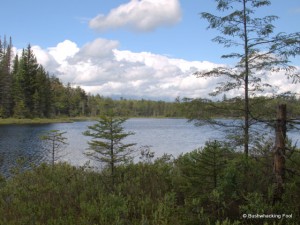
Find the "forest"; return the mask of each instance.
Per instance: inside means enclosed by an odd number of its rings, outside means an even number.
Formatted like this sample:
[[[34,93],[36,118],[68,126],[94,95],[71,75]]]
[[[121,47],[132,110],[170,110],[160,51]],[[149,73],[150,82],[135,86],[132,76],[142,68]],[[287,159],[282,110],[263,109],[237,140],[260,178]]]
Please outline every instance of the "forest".
[[[60,162],[50,164],[32,165],[30,169],[23,171],[22,166],[13,168],[10,179],[0,177],[0,224],[12,225],[35,224],[137,224],[161,225],[236,224],[297,224],[300,217],[299,196],[300,176],[299,172],[300,158],[299,150],[292,145],[287,146],[288,151],[286,155],[284,189],[280,201],[274,201],[276,181],[273,170],[273,141],[262,139],[251,144],[251,153],[246,159],[243,153],[231,145],[215,141],[207,142],[205,146],[175,158],[170,155],[156,158],[151,150],[147,149],[140,152],[140,161],[136,163],[127,159],[115,164],[113,176],[109,167],[100,171],[87,165],[79,168]],[[241,119],[243,115],[242,107],[244,102],[242,98],[227,99],[226,95],[219,101],[212,101],[205,99],[178,98],[173,102],[142,100],[113,99],[96,95],[86,94],[82,88],[63,84],[58,78],[51,76],[37,63],[30,46],[23,50],[22,56],[13,58],[12,71],[6,61],[10,56],[11,43],[7,45],[5,39],[1,45],[1,118],[53,118],[62,116],[73,117],[79,116],[96,117],[105,114],[113,109],[115,116],[185,117],[193,120],[204,121],[209,118],[222,118]],[[276,106],[283,102],[288,106],[288,118],[300,118],[299,99],[293,94],[287,93],[277,97],[254,97],[249,101],[253,118],[257,117],[269,119],[276,115]],[[114,179],[113,184],[109,181],[112,176]]]
[[[65,163],[33,165],[30,169],[23,171],[22,164],[18,167],[13,168],[11,179],[0,179],[0,224],[12,225],[35,224],[71,224],[86,225],[90,224],[139,225],[143,224],[156,225],[197,225],[216,224],[221,225],[256,224],[270,225],[277,224],[298,224],[300,215],[299,203],[300,199],[299,185],[300,181],[299,171],[300,153],[289,154],[286,163],[285,191],[280,202],[274,202],[275,183],[273,174],[272,155],[272,142],[267,142],[262,146],[256,145],[257,152],[256,156],[251,156],[246,160],[242,153],[217,141],[210,141],[202,148],[183,154],[176,158],[166,154],[158,158],[148,149],[144,149],[140,155],[140,161],[136,163],[129,161],[116,165],[114,169],[113,182],[109,166],[100,171],[87,165],[82,167],[75,167]]]
[[[74,87],[69,83],[64,85],[56,76],[50,74],[38,63],[30,45],[24,48],[21,55],[13,56],[12,49],[12,38],[8,42],[4,35],[4,39],[0,41],[0,118],[44,118],[67,117],[76,117],[80,116],[93,117],[99,116],[109,108],[114,107],[120,116],[143,117],[160,117],[164,116],[171,117],[177,117],[182,116],[177,109],[177,104],[169,102],[148,100],[143,99],[139,100],[125,99],[122,98],[118,100],[107,97],[86,93],[80,86]]]
[[[269,0],[216,0],[218,16],[205,11],[199,15],[209,23],[208,29],[214,29],[221,33],[212,40],[228,49],[229,53],[220,57],[236,59],[236,64],[229,66],[222,66],[206,71],[195,71],[194,76],[201,78],[224,78],[209,95],[218,100],[206,99],[201,96],[193,99],[179,96],[172,102],[146,100],[116,99],[87,93],[80,87],[74,87],[70,84],[64,84],[56,77],[50,74],[38,63],[30,45],[23,49],[22,55],[12,56],[12,39],[0,39],[0,120],[7,118],[25,119],[30,118],[89,117],[94,118],[95,124],[88,127],[82,134],[91,138],[88,142],[89,148],[83,153],[100,167],[87,165],[76,167],[57,160],[56,155],[66,140],[64,131],[51,130],[41,138],[51,144],[48,149],[52,156],[52,160],[23,170],[24,160],[20,159],[18,165],[11,169],[11,177],[0,176],[0,225],[46,224],[59,225],[65,224],[136,225],[236,225],[240,224],[283,225],[298,225],[300,220],[300,151],[297,143],[292,143],[287,134],[289,129],[299,129],[300,109],[300,100],[296,93],[278,93],[275,88],[261,79],[265,75],[280,72],[294,83],[300,82],[299,68],[291,65],[289,58],[299,56],[300,32],[289,34],[281,32],[274,34],[275,28],[272,22],[276,20],[276,16],[255,17],[255,10],[271,4]],[[180,117],[187,118],[197,126],[208,125],[223,129],[224,141],[210,140],[202,147],[176,157],[166,154],[157,158],[149,146],[145,146],[141,149],[134,149],[135,143],[127,143],[123,142],[132,132],[124,130],[123,124],[128,117]],[[238,90],[243,94],[227,97],[228,92],[234,93]],[[275,139],[266,133],[274,129]],[[273,95],[266,95],[267,90],[273,90]],[[138,161],[133,160],[133,156],[138,157]]]
[[[117,116],[135,117],[190,117],[192,112],[196,112],[195,108],[213,117],[242,117],[241,110],[233,110],[244,103],[242,98],[227,98],[225,94],[218,102],[200,98],[194,99],[179,96],[172,102],[148,100],[144,99],[138,100],[121,98],[115,99],[97,94],[93,95],[84,91],[80,86],[74,87],[69,83],[64,85],[55,75],[51,75],[38,63],[36,58],[30,45],[24,48],[21,55],[13,56],[12,49],[13,44],[11,37],[8,42],[4,35],[4,40],[0,39],[0,118],[46,118],[69,117],[97,117],[113,107]],[[259,111],[262,106],[269,110],[276,110],[276,105],[280,102],[287,102],[290,116],[295,118],[300,116],[299,97],[291,93],[285,93],[284,95],[267,97],[254,97],[251,104]],[[227,110],[230,104],[231,110]],[[265,102],[269,103],[267,108]],[[216,106],[212,108],[212,103]]]

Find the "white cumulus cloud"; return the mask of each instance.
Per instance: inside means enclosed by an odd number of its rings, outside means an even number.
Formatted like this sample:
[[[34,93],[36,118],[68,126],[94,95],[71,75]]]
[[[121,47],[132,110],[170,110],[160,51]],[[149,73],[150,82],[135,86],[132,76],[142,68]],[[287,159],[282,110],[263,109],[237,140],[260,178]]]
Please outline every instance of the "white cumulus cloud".
[[[138,98],[174,100],[177,96],[200,97],[198,95],[207,96],[209,86],[213,83],[204,79],[198,79],[192,74],[197,70],[210,69],[218,65],[208,62],[192,61],[192,62],[181,59],[177,59],[149,52],[134,52],[122,50],[118,50],[119,43],[116,41],[98,38],[80,47],[75,43],[69,40],[64,41],[51,48],[43,49],[38,46],[34,46],[33,48],[38,60],[50,73],[54,74],[64,82],[82,86],[88,92],[108,96],[120,96]]]
[[[198,97],[205,98],[213,91],[222,78],[196,78],[193,74],[195,71],[208,70],[221,65],[206,61],[189,61],[182,59],[173,58],[149,52],[135,52],[122,50],[118,50],[119,42],[105,39],[97,39],[80,47],[75,43],[71,41],[64,41],[51,48],[43,49],[38,46],[33,46],[33,50],[38,60],[49,72],[54,74],[65,83],[69,83],[80,86],[90,93],[106,96],[121,96],[127,98],[141,98],[167,100],[174,100],[177,96],[194,98]],[[279,92],[288,91],[298,92],[297,84],[291,84],[290,80],[285,79],[283,73],[269,73],[264,76],[263,82],[279,87]],[[228,97],[242,95],[242,90],[236,90],[232,92],[226,93]]]
[[[100,60],[104,58],[110,58],[114,55],[113,54],[112,50],[118,47],[119,44],[118,41],[102,39],[103,38],[98,38],[91,42],[84,45],[76,54],[74,58],[79,60],[79,61],[84,59],[88,61],[89,60]]]
[[[111,10],[108,15],[99,14],[89,22],[89,26],[93,29],[100,31],[124,27],[137,31],[151,31],[161,26],[166,26],[175,24],[180,21],[181,17],[181,10],[179,0],[131,0],[129,3],[123,4],[118,7]]]
[[[77,44],[69,40],[65,40],[57,45],[56,47],[50,48],[48,50],[49,54],[53,56],[59,64],[63,62],[68,58],[72,57],[79,51],[79,47],[78,49]]]

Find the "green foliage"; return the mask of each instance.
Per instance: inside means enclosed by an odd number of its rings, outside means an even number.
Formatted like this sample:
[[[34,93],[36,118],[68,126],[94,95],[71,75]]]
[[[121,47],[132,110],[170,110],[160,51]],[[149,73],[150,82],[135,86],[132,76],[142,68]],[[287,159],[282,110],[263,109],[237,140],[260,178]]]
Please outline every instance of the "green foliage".
[[[147,165],[139,171],[137,171],[141,164],[124,166],[118,167],[118,174],[124,176],[119,176],[117,181],[118,193],[112,193],[106,189],[105,183],[102,182],[104,174],[92,172],[81,168],[72,167],[66,164],[55,164],[53,168],[45,164],[31,170],[17,175],[13,178],[7,181],[0,190],[0,215],[5,215],[0,217],[0,224],[81,224],[137,224],[177,224],[179,218],[176,214],[176,205],[175,194],[169,191],[172,189],[166,187],[165,191],[157,187],[169,183],[165,181],[165,175],[171,176],[169,172],[170,166],[165,164],[161,160],[155,164]],[[150,185],[153,187],[144,190],[145,185]],[[148,179],[154,171],[153,179]],[[127,181],[121,182],[125,177]]]
[[[184,115],[192,122],[196,125],[200,126],[209,124],[215,128],[226,132],[223,132],[227,142],[233,147],[242,146],[244,142],[244,135],[241,130],[244,126],[242,121],[243,115],[243,110],[241,110],[244,104],[242,98],[235,98],[222,101],[214,102],[203,99],[185,99],[180,105]],[[263,133],[261,129],[256,129],[257,125],[272,128],[275,122],[274,117],[276,114],[277,105],[283,103],[287,105],[288,128],[294,128],[300,115],[299,100],[293,93],[285,93],[279,96],[267,97],[255,97],[249,99],[249,107],[251,111],[250,116],[250,122],[251,128],[248,132],[250,136],[249,143],[249,148],[250,152],[255,154],[256,151],[255,146],[265,134],[270,132]],[[226,118],[230,118],[230,120],[226,120]]]
[[[199,186],[203,187],[202,191],[212,191],[219,186],[219,182],[222,176],[223,171],[231,157],[232,153],[233,154],[231,150],[224,146],[220,142],[214,141],[210,142],[207,142],[204,148],[200,148],[184,155],[181,155],[176,162],[181,171],[179,172],[188,180],[186,184],[191,183],[190,187],[195,187]],[[189,190],[190,193],[194,193],[196,196],[202,189],[197,189],[195,190]],[[189,188],[189,186],[185,187]]]
[[[67,138],[63,135],[67,133],[66,132],[62,132],[58,130],[50,130],[40,137],[46,144],[45,150],[50,154],[52,166],[53,164],[63,156],[60,154],[63,149],[68,143],[67,142]]]
[[[20,119],[28,117],[29,113],[28,109],[27,109],[23,100],[22,100],[15,102],[15,105],[13,110],[14,112],[14,117],[16,118],[20,118]]]
[[[300,54],[299,49],[300,33],[286,34],[285,33],[273,34],[275,25],[271,24],[279,17],[273,16],[256,17],[256,9],[272,4],[267,0],[216,0],[217,8],[219,15],[214,15],[208,12],[201,13],[202,18],[208,21],[209,24],[208,29],[217,29],[221,35],[214,38],[213,41],[227,48],[231,48],[234,52],[223,55],[222,58],[232,58],[237,59],[236,65],[232,67],[224,66],[218,67],[208,71],[199,71],[194,74],[198,77],[214,77],[223,78],[209,95],[215,96],[229,92],[233,93],[236,91],[243,90],[242,104],[236,105],[222,105],[223,112],[236,112],[243,117],[244,121],[238,120],[230,125],[236,131],[241,134],[236,142],[237,145],[243,146],[245,155],[248,156],[253,137],[256,134],[251,134],[250,128],[256,121],[263,122],[257,113],[253,118],[252,108],[250,102],[250,98],[269,92],[274,89],[270,84],[263,81],[265,77],[280,71],[284,72],[287,78],[292,78],[294,82],[298,81],[300,76],[298,68],[289,65],[289,57],[294,57]],[[208,122],[216,124],[216,121],[209,120]],[[218,125],[226,126],[228,125],[218,123]],[[194,119],[200,118],[198,117],[191,117]]]
[[[112,114],[100,117],[97,123],[91,126],[88,126],[88,130],[82,134],[93,138],[88,142],[89,146],[88,150],[85,154],[98,162],[103,163],[110,168],[110,172],[111,182],[112,186],[114,186],[115,176],[115,169],[116,165],[128,162],[131,160],[132,154],[134,150],[132,147],[136,144],[132,143],[127,144],[123,143],[124,139],[130,135],[133,135],[134,133],[124,131],[123,124],[126,120],[126,118],[116,118]]]
[[[114,100],[108,97],[103,97],[99,95],[93,95],[87,94],[80,86],[74,87],[69,83],[65,86],[58,78],[49,75],[42,65],[38,64],[36,58],[30,45],[22,51],[21,55],[12,56],[12,41],[7,42],[4,36],[4,40],[0,39],[0,118],[4,118],[13,117],[22,119],[25,118],[46,118],[66,116],[70,117],[85,116],[90,116],[94,117],[105,114],[109,110],[113,108],[116,116],[147,117],[156,117],[160,116],[169,117],[178,117],[183,115],[178,109],[178,102],[173,103],[169,102],[144,100],[129,100],[122,98],[119,100]]]
[[[287,174],[286,188],[281,202],[274,205],[272,201],[273,193],[273,186],[268,174],[264,174],[264,154],[258,152],[267,151],[264,145],[259,145],[266,150],[257,151],[257,154],[246,159],[242,153],[234,152],[220,142],[208,142],[203,149],[184,154],[175,159],[170,154],[154,159],[153,154],[149,148],[144,149],[142,155],[142,161],[135,163],[120,164],[115,166],[115,184],[113,193],[107,186],[106,180],[108,171],[106,169],[96,172],[86,167],[77,168],[63,163],[58,163],[53,166],[44,164],[25,171],[17,169],[12,178],[0,180],[0,224],[16,225],[31,224],[97,224],[104,225],[108,224],[137,225],[143,224],[156,225],[183,225],[216,224],[224,225],[251,224],[297,224],[300,213],[299,208],[300,194],[300,177],[297,171],[300,158],[296,149],[293,154],[293,160],[288,162],[287,169],[291,169],[292,173]],[[289,215],[293,218],[269,219],[244,219],[242,214]],[[214,178],[214,168],[218,168],[216,186],[212,185]],[[212,157],[217,156],[215,162],[211,164],[211,159],[208,155]]]
[[[129,100],[122,98],[119,100],[114,100],[108,97],[103,97],[99,95],[93,95],[87,94],[80,86],[74,87],[69,83],[65,86],[58,78],[49,75],[42,65],[38,64],[35,56],[30,45],[23,49],[22,54],[13,58],[11,53],[12,43],[11,38],[8,44],[5,37],[3,41],[0,38],[0,118],[14,117],[22,119],[25,118],[46,118],[66,116],[70,117],[85,116],[89,116],[96,117],[104,114],[113,108],[116,116],[147,117],[179,117],[183,115],[178,109],[178,102],[173,103],[169,102],[145,100]]]
[[[182,198],[192,207],[192,211],[209,213],[210,217],[217,217],[223,215],[224,207],[222,207],[225,200],[223,191],[221,187],[223,184],[226,174],[224,171],[227,167],[233,156],[233,152],[227,147],[216,141],[207,142],[204,148],[192,151],[193,152],[182,155],[175,161],[178,169],[177,173],[179,178],[177,185]],[[205,205],[205,209],[203,209],[203,205]]]
[[[173,103],[160,101],[140,100],[130,100],[124,99],[116,100],[98,95],[88,95],[80,86],[74,87],[70,84],[64,85],[58,78],[49,75],[42,65],[38,64],[30,44],[22,52],[21,56],[17,55],[13,59],[12,52],[12,41],[7,42],[5,36],[3,42],[0,38],[0,118],[12,117],[19,118],[38,118],[62,116],[76,117],[77,116],[91,116],[95,117],[103,114],[113,107],[115,112],[116,116],[133,116],[131,117],[149,116],[158,117],[156,116],[178,117],[183,115],[178,110],[178,103]]]
[[[178,97],[174,103],[144,100],[114,100],[96,95],[88,95],[79,87],[74,88],[69,84],[64,86],[58,78],[52,77],[37,63],[30,46],[24,50],[20,58],[16,56],[10,72],[10,44],[0,42],[0,117],[14,116],[20,118],[62,116],[94,116],[103,115],[113,111],[117,117],[104,116],[84,134],[91,137],[87,154],[108,166],[96,172],[84,167],[77,168],[61,163],[54,164],[61,145],[65,143],[64,132],[51,131],[42,138],[46,141],[50,141],[49,149],[52,154],[52,165],[43,164],[24,171],[22,165],[25,159],[20,160],[20,165],[12,170],[12,176],[8,180],[0,176],[0,224],[104,224],[160,225],[239,224],[297,224],[300,214],[299,204],[300,198],[300,154],[298,149],[288,144],[286,159],[285,191],[280,202],[274,204],[272,200],[274,189],[272,171],[272,142],[264,139],[260,132],[259,137],[252,140],[252,151],[247,158],[236,149],[232,149],[220,142],[215,141],[207,142],[203,148],[181,155],[176,159],[166,154],[156,159],[148,146],[142,150],[139,162],[135,163],[131,160],[133,144],[124,144],[123,140],[132,133],[124,131],[122,125],[125,121],[121,116],[179,116],[186,115],[190,118],[205,119],[209,120],[213,117],[227,117],[240,119],[243,115],[244,98],[229,99],[224,95],[223,101],[213,102],[202,99],[191,100],[185,99],[181,101]],[[274,114],[275,105],[281,102],[287,102],[290,110],[289,115],[294,118],[300,115],[299,100],[292,95],[283,95],[275,98],[255,97],[249,99],[252,122],[258,119],[267,119]],[[247,60],[243,54],[234,53],[223,57],[236,57],[243,59],[238,63],[236,72],[224,70],[212,71],[209,75],[219,72],[224,72],[236,82],[230,82],[216,90],[221,93],[238,87],[243,79],[242,64]],[[240,25],[235,27],[226,23],[231,19],[241,18],[241,13],[236,11],[221,20],[208,14],[204,15],[211,21],[212,28],[217,27],[226,35],[238,34],[242,36]],[[269,43],[278,53],[283,54],[282,65],[287,62],[285,57],[298,53],[293,51],[294,38],[287,40],[285,35],[280,34]],[[259,64],[250,64],[250,69],[270,68],[274,65],[271,58],[263,56],[254,43],[248,48],[250,58],[263,57]],[[292,215],[292,218],[283,218],[279,220],[243,219],[243,214],[281,214]],[[265,37],[272,33],[272,26],[265,26],[257,33],[258,41],[263,41]],[[265,85],[260,86],[260,82],[255,73],[249,73],[254,90],[259,92]],[[231,9],[230,4],[235,1],[217,1],[219,10]],[[269,4],[269,1],[247,1],[254,8]],[[263,19],[249,21],[267,25],[276,17],[267,17]],[[217,37],[216,41],[229,46],[235,43],[231,40]],[[224,120],[215,120],[215,125],[224,125]],[[248,8],[249,15],[253,12]],[[219,25],[224,21],[224,26]]]
[[[180,109],[185,117],[193,121],[197,125],[203,125],[208,123],[212,125],[227,125],[221,123],[220,118],[227,118],[241,120],[244,112],[240,110],[243,105],[243,99],[237,97],[237,98],[226,99],[221,101],[216,101],[214,102],[210,100],[197,98],[198,99],[192,99],[184,98],[182,102],[179,105]],[[300,99],[295,96],[297,95],[290,93],[285,93],[279,96],[266,97],[264,96],[250,98],[249,101],[251,112],[251,116],[253,119],[253,121],[258,120],[272,121],[276,112],[277,105],[283,103],[287,104],[287,113],[289,118],[294,119],[300,117]]]
[[[8,44],[5,35],[3,42],[0,38],[0,118],[6,118],[10,116],[12,109],[12,94],[11,96],[12,90],[12,79],[11,72],[12,50],[12,42],[10,37],[10,40]]]
[[[70,84],[65,85],[57,78],[48,74],[42,66],[38,64],[30,46],[23,50],[22,54],[13,59],[11,55],[11,40],[9,45],[5,39],[0,46],[0,115],[3,118],[9,117],[22,118],[47,118],[69,116],[67,117],[88,116],[97,117],[104,114],[112,108],[116,116],[125,117],[187,117],[191,119],[205,119],[211,123],[211,118],[227,117],[240,119],[243,115],[241,109],[243,106],[243,98],[237,98],[229,99],[225,95],[222,102],[214,102],[203,99],[189,99],[177,97],[174,102],[153,101],[144,99],[136,100],[121,98],[118,100],[114,100],[108,97],[87,94],[80,86],[74,87]],[[277,98],[253,97],[250,101],[251,116],[254,118],[261,118],[272,114],[275,103],[282,102],[287,102],[290,110],[289,115],[296,117],[300,116],[299,100],[292,95],[283,95]],[[256,110],[261,108],[265,110]]]

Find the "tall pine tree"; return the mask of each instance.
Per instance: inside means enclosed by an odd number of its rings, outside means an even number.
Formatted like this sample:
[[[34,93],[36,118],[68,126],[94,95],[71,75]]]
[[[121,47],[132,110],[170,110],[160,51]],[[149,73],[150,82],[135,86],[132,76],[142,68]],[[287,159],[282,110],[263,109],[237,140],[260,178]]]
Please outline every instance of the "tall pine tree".
[[[201,13],[202,17],[208,21],[210,29],[216,29],[222,34],[213,39],[213,41],[235,51],[222,56],[222,58],[232,58],[237,59],[237,64],[233,67],[221,67],[208,71],[194,73],[199,77],[220,77],[224,78],[210,95],[214,96],[228,92],[239,90],[243,90],[243,106],[236,111],[243,112],[243,121],[241,124],[239,119],[230,124],[221,124],[220,121],[213,121],[224,126],[229,126],[233,127],[232,131],[237,131],[242,134],[236,143],[244,147],[245,156],[249,155],[249,148],[257,135],[252,135],[250,127],[261,119],[253,116],[250,98],[262,93],[266,90],[270,90],[271,85],[264,81],[267,76],[272,75],[271,72],[283,71],[287,77],[291,78],[295,81],[299,80],[300,75],[296,68],[290,65],[289,58],[294,57],[300,54],[300,32],[293,33],[289,34],[281,33],[274,35],[274,27],[273,23],[277,18],[277,16],[272,16],[256,17],[256,10],[262,7],[270,5],[272,1],[266,0],[214,0],[217,4],[217,8],[220,12],[218,16],[207,12]]]
[[[51,84],[49,75],[41,65],[39,65],[30,45],[28,45],[27,49],[23,49],[23,51],[20,60],[17,55],[14,61],[13,71],[14,79],[14,116],[20,118],[45,117],[49,117],[51,114],[52,97],[51,90]]]
[[[12,108],[12,78],[11,72],[12,50],[12,42],[11,37],[9,42],[8,44],[5,36],[3,42],[2,42],[0,38],[0,117],[1,117],[5,118],[10,116]]]

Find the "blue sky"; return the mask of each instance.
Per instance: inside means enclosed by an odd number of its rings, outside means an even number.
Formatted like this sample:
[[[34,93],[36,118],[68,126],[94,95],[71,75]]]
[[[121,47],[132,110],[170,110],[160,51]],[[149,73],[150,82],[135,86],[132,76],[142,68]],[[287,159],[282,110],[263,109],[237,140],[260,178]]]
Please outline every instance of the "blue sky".
[[[208,23],[200,18],[199,13],[204,12],[216,13],[214,0],[201,1],[193,0],[115,0],[111,1],[103,0],[54,0],[50,1],[30,0],[12,0],[2,2],[0,18],[1,35],[12,36],[14,45],[18,50],[27,46],[28,42],[32,45],[39,62],[45,66],[47,70],[59,77],[62,81],[82,86],[88,92],[111,96],[125,96],[137,98],[164,99],[173,100],[176,96],[187,97],[205,97],[208,92],[212,91],[216,81],[196,79],[192,74],[195,70],[214,68],[215,65],[232,63],[219,58],[221,54],[229,53],[227,49],[210,41],[219,33],[212,30],[206,30]],[[277,32],[299,32],[300,10],[300,0],[272,0],[272,5],[259,11],[259,15],[276,15],[281,18],[275,22]],[[283,80],[278,86],[283,86],[287,89],[297,88]],[[299,57],[292,61],[296,66],[300,66]]]

